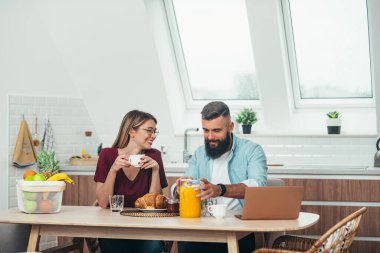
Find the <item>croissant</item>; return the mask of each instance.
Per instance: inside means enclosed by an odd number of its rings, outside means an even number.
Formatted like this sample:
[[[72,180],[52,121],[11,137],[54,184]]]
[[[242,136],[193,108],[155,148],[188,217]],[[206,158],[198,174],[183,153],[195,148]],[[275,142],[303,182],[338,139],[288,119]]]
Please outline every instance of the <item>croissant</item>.
[[[139,198],[135,201],[135,206],[136,208],[145,209],[163,209],[167,207],[167,199],[163,195],[155,193],[148,193],[143,196]]]

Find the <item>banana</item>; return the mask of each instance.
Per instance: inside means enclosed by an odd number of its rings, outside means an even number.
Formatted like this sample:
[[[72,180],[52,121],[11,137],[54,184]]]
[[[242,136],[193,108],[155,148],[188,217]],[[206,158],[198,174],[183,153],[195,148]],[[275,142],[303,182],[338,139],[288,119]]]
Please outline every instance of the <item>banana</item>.
[[[47,181],[59,181],[63,180],[68,183],[70,184],[74,184],[75,182],[65,173],[59,173],[57,174],[56,174],[48,178]]]

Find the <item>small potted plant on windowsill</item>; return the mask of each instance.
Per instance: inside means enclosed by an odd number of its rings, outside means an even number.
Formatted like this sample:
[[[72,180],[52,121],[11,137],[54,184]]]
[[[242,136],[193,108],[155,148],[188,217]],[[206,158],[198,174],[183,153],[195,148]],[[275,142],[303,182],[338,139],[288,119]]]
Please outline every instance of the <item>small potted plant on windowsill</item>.
[[[258,121],[258,120],[256,116],[256,112],[252,110],[254,109],[248,108],[244,108],[236,117],[236,122],[242,125],[243,133],[244,134],[250,134],[251,132],[252,125]]]
[[[328,118],[326,119],[328,134],[340,134],[341,130],[341,124],[342,122],[341,117],[341,113],[336,111],[331,111],[333,112],[329,112],[326,114]]]

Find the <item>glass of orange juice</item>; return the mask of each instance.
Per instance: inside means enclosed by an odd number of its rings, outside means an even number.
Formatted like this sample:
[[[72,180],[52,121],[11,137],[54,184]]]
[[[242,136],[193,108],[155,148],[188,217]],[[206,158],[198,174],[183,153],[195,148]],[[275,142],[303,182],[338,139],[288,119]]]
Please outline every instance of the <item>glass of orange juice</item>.
[[[199,180],[187,179],[181,179],[180,182],[179,196],[180,200],[180,217],[185,218],[199,218],[201,215],[201,200],[198,196],[197,198],[196,195],[201,193],[200,184]]]

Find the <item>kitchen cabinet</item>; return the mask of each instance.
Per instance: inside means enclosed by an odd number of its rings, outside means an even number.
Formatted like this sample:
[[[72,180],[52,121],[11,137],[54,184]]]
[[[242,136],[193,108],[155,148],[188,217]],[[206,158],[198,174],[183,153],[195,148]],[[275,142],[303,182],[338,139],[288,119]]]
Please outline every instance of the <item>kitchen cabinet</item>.
[[[289,179],[284,179],[286,185],[301,186],[305,188],[302,207],[302,211],[316,213],[320,214],[320,220],[316,225],[297,233],[312,236],[321,235],[343,218],[363,206],[367,206],[367,211],[363,216],[355,239],[361,238],[361,240],[355,240],[351,252],[365,252],[380,253],[380,180],[365,180],[343,179]],[[373,240],[365,239],[369,238]]]
[[[301,211],[320,214],[320,219],[318,223],[307,229],[293,233],[299,236],[310,236],[318,238],[343,218],[363,206],[367,206],[367,211],[363,216],[357,235],[357,239],[363,236],[363,240],[355,240],[353,244],[352,253],[359,253],[363,252],[380,253],[380,180],[329,179],[293,178],[288,174],[286,178],[282,178],[287,186],[303,186],[305,190],[302,205]],[[179,177],[168,177],[169,186]],[[375,240],[365,240],[365,238],[372,238]]]
[[[68,175],[75,181],[75,185],[67,185],[66,190],[64,191],[62,203],[63,205],[86,206],[91,206],[96,199],[96,184],[93,179],[95,177],[92,175]]]

